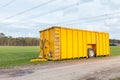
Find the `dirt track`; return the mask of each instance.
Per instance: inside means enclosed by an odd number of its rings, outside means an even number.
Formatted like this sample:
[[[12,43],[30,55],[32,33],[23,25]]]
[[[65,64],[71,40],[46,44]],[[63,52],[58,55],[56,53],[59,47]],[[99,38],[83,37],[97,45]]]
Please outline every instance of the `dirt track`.
[[[99,79],[104,80],[108,80],[112,78],[120,77],[120,56],[116,56],[118,57],[110,57],[100,58],[88,59],[76,60],[60,61],[46,63],[42,65],[31,66],[23,67],[18,67],[11,69],[1,69],[0,72],[0,80],[97,80]]]

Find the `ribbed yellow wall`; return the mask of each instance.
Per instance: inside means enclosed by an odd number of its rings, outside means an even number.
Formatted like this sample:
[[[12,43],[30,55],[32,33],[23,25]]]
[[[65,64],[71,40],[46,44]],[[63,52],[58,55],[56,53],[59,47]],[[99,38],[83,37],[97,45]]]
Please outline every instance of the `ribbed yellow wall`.
[[[52,59],[64,59],[75,58],[84,57],[88,57],[87,52],[88,48],[94,48],[95,52],[97,56],[108,55],[110,54],[109,43],[109,35],[108,33],[98,32],[89,31],[73,29],[57,27],[54,27],[47,29],[40,32],[40,38],[41,40],[45,40],[45,38],[48,42],[45,44],[46,48],[45,50],[44,48],[44,54],[41,49],[41,55],[45,54],[47,59],[48,58],[50,58],[47,55],[51,50],[52,54]]]
[[[73,51],[73,46],[72,41],[73,37],[72,34],[72,30],[67,30],[67,47],[69,48],[66,49],[68,54],[67,53],[67,58],[72,58],[73,54],[72,55]]]

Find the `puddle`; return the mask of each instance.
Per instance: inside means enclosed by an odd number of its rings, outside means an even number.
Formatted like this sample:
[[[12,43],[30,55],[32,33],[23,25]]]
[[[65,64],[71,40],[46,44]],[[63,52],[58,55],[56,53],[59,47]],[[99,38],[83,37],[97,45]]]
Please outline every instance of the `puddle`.
[[[0,74],[1,75],[9,72],[3,71],[1,69]]]
[[[97,80],[96,77],[92,77],[87,79],[85,80]]]
[[[23,76],[34,73],[33,71],[20,71],[16,72],[8,75],[10,75],[10,77],[14,77]]]

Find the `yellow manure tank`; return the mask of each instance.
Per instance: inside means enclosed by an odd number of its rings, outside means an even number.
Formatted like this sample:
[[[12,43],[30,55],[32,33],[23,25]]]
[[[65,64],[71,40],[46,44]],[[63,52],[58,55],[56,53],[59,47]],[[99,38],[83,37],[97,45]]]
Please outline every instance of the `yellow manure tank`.
[[[104,32],[97,32],[85,30],[74,29],[61,27],[53,26],[55,27],[53,27],[40,31],[40,54],[38,58],[39,59],[35,59],[31,60],[31,62],[38,61],[42,60],[43,62],[43,59],[48,60],[59,60],[66,59],[79,58],[84,57],[88,58],[86,57],[104,56],[110,55],[109,40],[109,34]]]

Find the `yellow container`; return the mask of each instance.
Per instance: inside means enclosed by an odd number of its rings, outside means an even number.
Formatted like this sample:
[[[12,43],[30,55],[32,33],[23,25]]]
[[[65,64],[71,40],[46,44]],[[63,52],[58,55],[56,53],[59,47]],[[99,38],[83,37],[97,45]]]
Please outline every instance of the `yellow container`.
[[[98,32],[83,30],[67,28],[58,27],[54,26],[56,27],[51,27],[51,28],[40,31],[40,57],[47,59],[54,60],[68,59],[75,58],[86,57],[90,57],[101,56],[110,55],[109,40],[109,34],[104,32]]]

